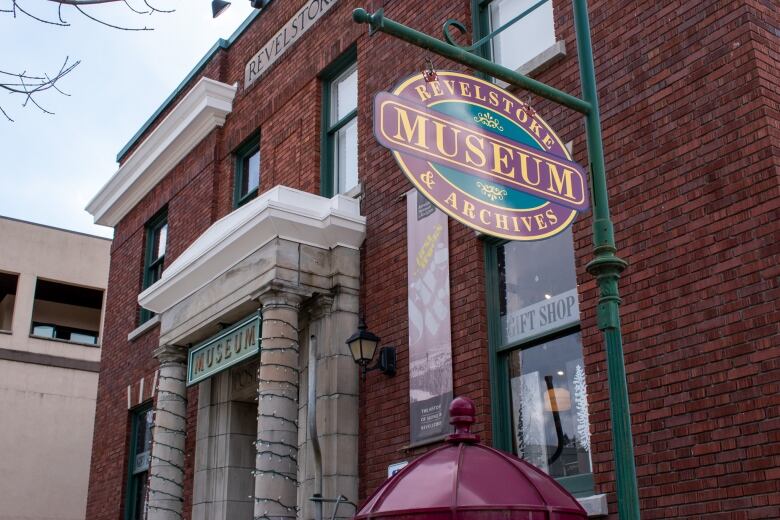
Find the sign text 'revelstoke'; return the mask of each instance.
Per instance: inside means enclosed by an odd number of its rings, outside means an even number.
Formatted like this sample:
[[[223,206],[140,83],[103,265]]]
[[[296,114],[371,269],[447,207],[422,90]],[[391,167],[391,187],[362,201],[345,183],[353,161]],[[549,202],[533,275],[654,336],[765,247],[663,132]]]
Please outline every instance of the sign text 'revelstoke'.
[[[338,0],[308,0],[304,6],[252,57],[245,67],[244,89],[248,88],[271,67],[271,65],[329,10]]]

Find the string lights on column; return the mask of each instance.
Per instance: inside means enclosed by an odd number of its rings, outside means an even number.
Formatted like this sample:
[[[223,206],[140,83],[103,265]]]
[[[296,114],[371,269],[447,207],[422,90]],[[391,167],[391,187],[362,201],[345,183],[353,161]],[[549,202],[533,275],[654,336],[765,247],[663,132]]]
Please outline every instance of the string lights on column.
[[[258,434],[255,442],[256,462],[253,473],[256,483],[254,520],[287,520],[296,518],[299,512],[296,501],[298,482],[297,476],[298,466],[298,415],[300,370],[299,365],[299,330],[296,323],[284,317],[291,314],[297,319],[298,305],[274,301],[263,306],[261,313],[263,320],[263,332],[260,361],[257,374]]]
[[[186,389],[184,375],[186,371],[182,347],[167,346],[159,353],[160,363],[160,372],[157,380],[155,409],[153,414],[154,420],[152,431],[152,447],[149,468],[149,482],[146,505],[146,513],[157,511],[168,517],[182,519],[182,508],[184,485],[184,461],[185,455],[184,446],[186,435]]]

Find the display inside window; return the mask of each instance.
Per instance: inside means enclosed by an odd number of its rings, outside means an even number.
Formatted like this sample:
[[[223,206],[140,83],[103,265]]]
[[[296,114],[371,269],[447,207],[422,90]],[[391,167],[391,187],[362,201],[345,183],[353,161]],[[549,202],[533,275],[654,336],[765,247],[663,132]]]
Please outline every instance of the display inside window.
[[[555,37],[552,0],[544,3],[500,33],[493,40],[493,61],[513,70],[525,64],[556,43]],[[495,0],[489,4],[489,13],[491,30],[495,30],[501,27],[523,12],[537,4],[539,0]]]
[[[587,495],[593,493],[593,486],[586,374],[579,326],[579,309],[572,230],[568,230],[544,240],[529,242],[509,242],[495,246],[497,266],[497,307],[501,333],[498,347],[502,378],[508,378],[508,385],[501,385],[506,389],[509,408],[502,412],[507,415],[512,430],[504,432],[503,443],[520,457],[554,477],[571,492],[577,495]]]
[[[498,248],[499,282],[499,302],[501,325],[501,344],[515,344],[574,326],[580,321],[571,227],[561,233],[545,240],[530,242],[510,242]]]
[[[587,387],[582,352],[580,333],[576,333],[525,349],[513,351],[509,356],[509,363],[514,449],[518,456],[556,478],[569,477],[591,473],[590,429],[588,415]]]
[[[336,193],[346,193],[358,184],[357,166],[357,145],[358,141],[356,112],[357,106],[357,67],[353,65],[338,76],[331,82],[330,91],[330,103],[329,138],[331,142],[331,147],[334,189]]]

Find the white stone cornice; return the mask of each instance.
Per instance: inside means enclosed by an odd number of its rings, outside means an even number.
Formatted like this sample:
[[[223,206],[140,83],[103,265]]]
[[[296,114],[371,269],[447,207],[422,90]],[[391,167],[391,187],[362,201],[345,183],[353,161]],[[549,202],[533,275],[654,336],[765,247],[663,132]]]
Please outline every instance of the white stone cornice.
[[[161,314],[206,285],[275,238],[279,238],[328,250],[339,246],[358,250],[365,236],[365,217],[360,215],[358,200],[339,195],[329,199],[283,186],[277,186],[216,222],[208,229],[165,269],[160,280],[141,293],[138,298],[140,306]]]
[[[114,227],[158,182],[216,127],[224,124],[226,116],[231,112],[237,85],[229,85],[203,77],[139,145],[126,161],[88,204],[86,209],[94,218],[96,224]]]

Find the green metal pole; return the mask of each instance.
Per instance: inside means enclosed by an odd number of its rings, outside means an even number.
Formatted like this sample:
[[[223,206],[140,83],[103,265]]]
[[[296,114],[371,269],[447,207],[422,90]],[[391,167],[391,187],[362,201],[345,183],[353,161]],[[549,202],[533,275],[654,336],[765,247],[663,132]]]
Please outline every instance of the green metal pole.
[[[631,427],[619,312],[618,278],[628,264],[616,255],[613,226],[610,217],[601,130],[599,106],[586,0],[573,0],[574,18],[583,97],[593,109],[586,115],[587,148],[590,160],[593,204],[593,216],[594,258],[587,266],[587,271],[597,278],[600,294],[597,312],[597,325],[604,333],[606,348],[614,459],[616,471],[618,517],[622,520],[640,520],[639,502]]]

